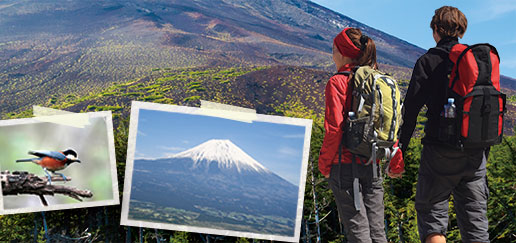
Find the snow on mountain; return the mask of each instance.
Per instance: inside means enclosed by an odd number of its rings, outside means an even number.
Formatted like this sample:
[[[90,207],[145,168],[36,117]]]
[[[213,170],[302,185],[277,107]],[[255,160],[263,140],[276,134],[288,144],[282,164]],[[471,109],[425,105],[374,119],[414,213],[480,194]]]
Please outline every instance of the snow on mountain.
[[[208,163],[217,162],[219,168],[236,168],[238,172],[247,171],[253,171],[261,173],[273,173],[258,162],[229,140],[211,139],[195,147],[171,156],[171,158],[191,158],[194,162],[194,167],[196,167]]]

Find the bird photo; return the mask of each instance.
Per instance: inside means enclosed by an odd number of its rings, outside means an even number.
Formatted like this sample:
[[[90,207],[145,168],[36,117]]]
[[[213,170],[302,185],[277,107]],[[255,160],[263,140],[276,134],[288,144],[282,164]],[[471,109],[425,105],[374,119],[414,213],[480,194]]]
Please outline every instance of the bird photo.
[[[71,164],[75,162],[82,163],[78,158],[77,152],[73,148],[69,148],[63,151],[48,151],[44,150],[38,151],[29,151],[28,154],[36,156],[38,158],[20,159],[16,160],[16,162],[32,162],[38,165],[40,165],[43,170],[47,176],[49,185],[52,183],[52,178],[48,171],[52,172],[53,174],[57,174],[61,176],[66,183],[67,179],[65,175],[61,173],[56,173],[56,171],[60,171],[66,168]]]
[[[0,120],[0,172],[2,179],[2,199],[0,207],[0,214],[9,214],[99,206],[119,204],[118,187],[111,111],[77,114],[81,116],[70,115],[74,119],[78,117],[85,120],[80,126],[76,124],[66,124],[33,118],[5,120]]]

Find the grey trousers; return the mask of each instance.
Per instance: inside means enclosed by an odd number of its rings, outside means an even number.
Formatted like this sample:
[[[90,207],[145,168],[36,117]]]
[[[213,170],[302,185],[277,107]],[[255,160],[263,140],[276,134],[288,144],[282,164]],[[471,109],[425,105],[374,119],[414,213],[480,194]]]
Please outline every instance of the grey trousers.
[[[357,211],[354,206],[353,189],[353,179],[352,175],[351,164],[343,164],[339,165],[333,165],[330,174],[328,181],[331,189],[335,197],[340,219],[343,224],[348,241],[353,243],[358,242],[362,243],[378,242],[387,243],[384,224],[383,183],[382,175],[378,172],[378,178],[373,179],[373,172],[372,165],[367,166],[357,165],[357,176],[359,179],[361,189],[360,198],[361,211]],[[340,189],[339,186],[339,179],[340,181]]]
[[[415,203],[419,235],[422,243],[432,232],[446,235],[448,224],[448,208],[450,195],[453,195],[458,224],[463,242],[489,242],[487,211],[488,190],[486,178],[486,156],[483,150],[471,150],[462,152],[443,147],[432,145],[424,145],[420,163]]]

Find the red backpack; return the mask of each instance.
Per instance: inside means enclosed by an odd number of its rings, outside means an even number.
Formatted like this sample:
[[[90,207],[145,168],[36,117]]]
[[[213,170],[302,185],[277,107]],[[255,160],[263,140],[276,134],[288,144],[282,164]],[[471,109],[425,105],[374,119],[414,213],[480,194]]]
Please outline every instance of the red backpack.
[[[446,91],[447,93],[447,98],[454,98],[456,109],[455,118],[441,117],[439,137],[442,141],[459,148],[485,148],[500,143],[503,135],[503,121],[506,110],[506,96],[500,90],[499,56],[496,48],[489,44],[478,44],[470,46],[462,44],[456,44],[451,49],[449,53],[449,58],[453,65]]]

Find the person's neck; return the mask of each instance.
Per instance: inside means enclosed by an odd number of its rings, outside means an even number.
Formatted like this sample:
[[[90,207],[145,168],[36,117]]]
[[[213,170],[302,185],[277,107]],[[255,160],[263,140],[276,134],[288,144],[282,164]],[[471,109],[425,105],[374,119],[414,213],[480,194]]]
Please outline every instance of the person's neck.
[[[341,71],[341,70],[354,65],[352,64],[354,63],[346,63],[342,65],[337,68],[337,71]]]

